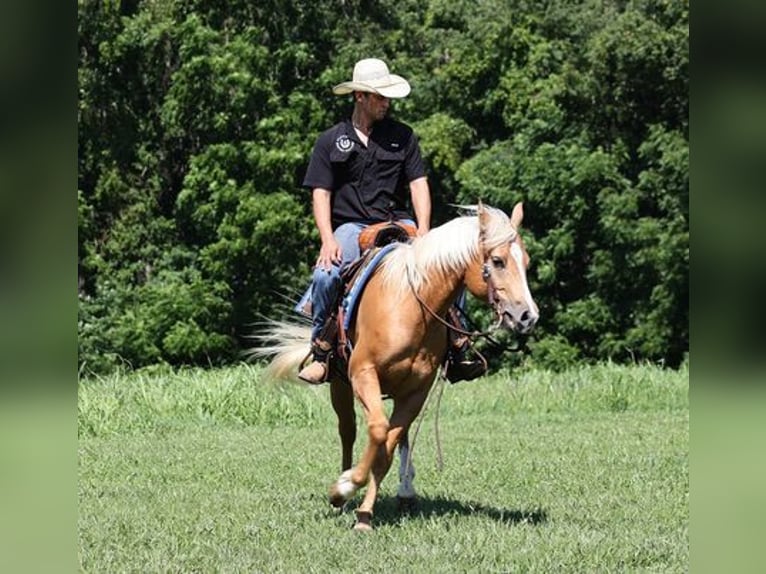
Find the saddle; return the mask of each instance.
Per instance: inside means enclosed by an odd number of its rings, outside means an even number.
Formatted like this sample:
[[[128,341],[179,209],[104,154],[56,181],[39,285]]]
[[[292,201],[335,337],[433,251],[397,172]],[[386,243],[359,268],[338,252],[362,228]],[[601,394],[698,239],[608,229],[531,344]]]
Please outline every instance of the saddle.
[[[393,242],[407,242],[416,235],[417,230],[415,226],[400,222],[388,221],[371,225],[362,230],[359,236],[359,245],[362,253],[374,247],[381,247]]]

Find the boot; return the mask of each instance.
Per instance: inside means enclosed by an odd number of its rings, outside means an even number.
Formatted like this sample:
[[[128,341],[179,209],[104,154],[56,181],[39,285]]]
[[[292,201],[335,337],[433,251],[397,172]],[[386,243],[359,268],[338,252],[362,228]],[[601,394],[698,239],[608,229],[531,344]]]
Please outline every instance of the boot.
[[[446,364],[445,375],[448,380],[453,384],[462,381],[471,381],[484,375],[487,370],[486,364],[480,360],[468,360],[462,355],[451,355]]]
[[[313,350],[313,360],[298,373],[298,378],[303,381],[308,383],[317,385],[326,382],[329,369],[329,358],[331,347],[330,343],[317,339],[312,346]]]
[[[299,372],[298,377],[301,380],[308,383],[317,385],[325,382],[327,377],[327,366],[325,362],[322,362],[315,359]]]
[[[486,361],[478,359],[474,360],[467,360],[466,354],[471,345],[470,338],[456,331],[450,330],[449,335],[450,350],[448,356],[445,366],[445,376],[452,384],[461,381],[470,381],[482,376],[487,372],[487,366]],[[456,306],[452,306],[448,312],[448,321],[458,329],[465,329]]]

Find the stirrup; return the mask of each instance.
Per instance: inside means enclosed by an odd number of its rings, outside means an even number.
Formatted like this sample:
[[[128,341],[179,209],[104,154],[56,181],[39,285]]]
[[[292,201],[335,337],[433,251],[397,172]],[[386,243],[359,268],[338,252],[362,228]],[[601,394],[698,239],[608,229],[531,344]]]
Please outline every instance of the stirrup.
[[[318,337],[312,344],[312,350],[310,356],[312,356],[312,360],[309,364],[304,366],[298,374],[299,379],[310,384],[318,385],[327,381],[329,373],[329,362],[332,345]],[[307,356],[303,364],[308,358]]]

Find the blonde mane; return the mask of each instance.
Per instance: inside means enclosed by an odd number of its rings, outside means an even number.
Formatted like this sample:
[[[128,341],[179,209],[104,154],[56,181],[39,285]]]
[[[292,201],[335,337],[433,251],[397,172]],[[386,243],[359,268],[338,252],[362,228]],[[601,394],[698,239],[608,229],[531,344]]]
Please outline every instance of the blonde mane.
[[[477,206],[458,206],[463,210],[474,214],[459,217],[431,230],[428,234],[416,239],[411,243],[398,246],[386,258],[380,267],[384,282],[398,297],[405,288],[418,290],[430,280],[436,280],[444,276],[463,271],[477,257],[479,249],[479,223]],[[487,206],[483,206],[489,216],[483,240],[485,249],[491,249],[503,243],[512,241],[517,233],[506,214],[501,210]]]

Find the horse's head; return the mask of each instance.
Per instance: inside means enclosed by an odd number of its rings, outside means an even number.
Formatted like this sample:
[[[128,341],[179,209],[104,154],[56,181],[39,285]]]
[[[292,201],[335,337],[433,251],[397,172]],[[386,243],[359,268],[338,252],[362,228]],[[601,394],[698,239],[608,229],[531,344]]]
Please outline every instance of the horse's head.
[[[518,230],[523,218],[523,208],[520,202],[514,206],[510,219],[502,211],[484,206],[479,202],[478,209],[480,253],[481,260],[466,273],[466,285],[473,295],[487,299],[496,312],[499,322],[521,334],[529,333],[539,319],[539,310],[531,295],[527,282],[526,271],[529,264],[529,257]]]

